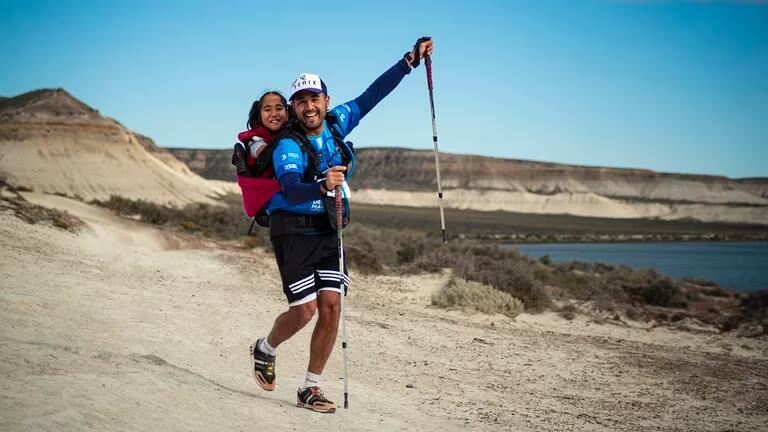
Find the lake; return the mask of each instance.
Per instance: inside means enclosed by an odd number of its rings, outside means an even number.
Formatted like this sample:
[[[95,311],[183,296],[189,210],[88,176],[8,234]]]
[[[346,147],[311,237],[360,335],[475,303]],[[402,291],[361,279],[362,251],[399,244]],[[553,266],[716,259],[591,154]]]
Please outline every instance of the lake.
[[[555,262],[582,261],[625,265],[636,268],[651,268],[677,279],[687,277],[714,281],[721,287],[744,292],[768,288],[768,242],[692,242],[690,243],[601,243],[507,244],[502,247],[515,247],[523,254],[533,258],[537,258],[547,255]]]

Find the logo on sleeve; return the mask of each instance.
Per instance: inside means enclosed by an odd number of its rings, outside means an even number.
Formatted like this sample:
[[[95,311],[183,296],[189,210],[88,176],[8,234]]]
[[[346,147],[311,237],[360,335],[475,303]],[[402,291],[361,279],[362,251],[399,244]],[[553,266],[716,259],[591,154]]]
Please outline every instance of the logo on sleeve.
[[[294,170],[298,169],[297,164],[294,163],[284,164],[284,169],[287,170],[294,169]]]

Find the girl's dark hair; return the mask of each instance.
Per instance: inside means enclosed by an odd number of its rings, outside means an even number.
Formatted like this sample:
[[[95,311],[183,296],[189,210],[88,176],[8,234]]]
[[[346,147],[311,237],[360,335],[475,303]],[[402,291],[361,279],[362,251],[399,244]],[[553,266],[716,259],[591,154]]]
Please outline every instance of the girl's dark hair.
[[[277,91],[267,91],[257,100],[253,102],[249,114],[247,124],[247,129],[252,129],[264,126],[261,124],[260,107],[263,102],[264,98],[268,95],[275,95],[279,97],[282,103],[286,110],[289,110],[289,106],[287,100],[282,94]]]

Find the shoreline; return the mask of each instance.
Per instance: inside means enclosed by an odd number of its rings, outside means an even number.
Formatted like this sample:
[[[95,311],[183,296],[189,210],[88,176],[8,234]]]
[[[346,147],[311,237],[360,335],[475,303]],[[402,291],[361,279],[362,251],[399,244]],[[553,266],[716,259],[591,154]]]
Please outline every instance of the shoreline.
[[[568,244],[680,244],[691,243],[691,244],[704,243],[768,243],[768,238],[744,239],[703,239],[699,238],[687,239],[649,239],[635,240],[631,239],[623,240],[601,240],[569,241],[544,241],[516,242],[512,241],[508,242],[499,242],[500,245],[504,244],[513,245],[523,245],[536,244],[540,245],[549,244],[559,244],[563,245]]]

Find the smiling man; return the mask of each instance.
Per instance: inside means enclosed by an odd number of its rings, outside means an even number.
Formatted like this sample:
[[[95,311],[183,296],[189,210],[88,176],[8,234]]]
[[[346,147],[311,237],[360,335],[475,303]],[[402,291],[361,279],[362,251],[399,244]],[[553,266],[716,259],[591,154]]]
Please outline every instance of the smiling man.
[[[411,51],[379,77],[359,97],[328,110],[331,99],[326,85],[317,74],[303,73],[293,82],[290,98],[297,122],[288,127],[273,153],[275,176],[280,183],[281,192],[275,195],[267,206],[267,212],[270,216],[270,235],[289,308],[278,316],[269,335],[256,341],[251,347],[254,378],[264,390],[274,390],[276,381],[275,369],[276,349],[308,323],[317,312],[318,318],[310,343],[310,353],[306,376],[299,386],[296,405],[320,412],[335,412],[336,405],[325,397],[319,386],[324,368],[334,346],[340,317],[341,285],[343,280],[345,295],[349,285],[348,273],[339,271],[338,248],[335,224],[328,215],[324,200],[329,191],[341,186],[345,200],[350,196],[346,181],[354,172],[354,152],[343,140],[375,106],[394,89],[411,70],[419,65],[421,57],[432,54],[433,42],[428,38],[420,38]]]

